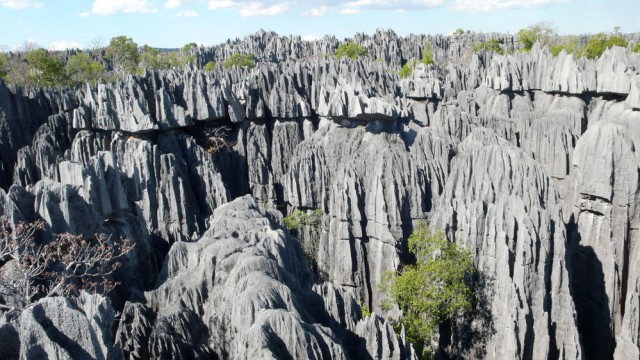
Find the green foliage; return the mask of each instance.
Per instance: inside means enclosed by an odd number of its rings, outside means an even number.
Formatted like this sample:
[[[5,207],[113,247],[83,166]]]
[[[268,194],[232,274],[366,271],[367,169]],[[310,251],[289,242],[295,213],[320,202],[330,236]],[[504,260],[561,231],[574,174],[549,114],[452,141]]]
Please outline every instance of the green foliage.
[[[591,38],[587,44],[585,48],[585,56],[590,59],[593,59],[602,55],[606,49],[615,46],[627,47],[628,43],[625,39],[617,35],[613,35],[609,36],[603,33],[598,33]]]
[[[639,42],[637,43],[636,43],[632,49],[633,52],[636,53],[640,53],[640,42]]]
[[[97,61],[92,60],[88,54],[84,52],[79,52],[70,58],[66,66],[66,70],[67,74],[71,80],[76,83],[80,83],[89,82],[93,84],[97,83],[98,80],[103,77],[105,71],[103,65]]]
[[[367,49],[363,46],[357,44],[353,42],[350,42],[347,44],[344,43],[339,45],[336,51],[336,57],[339,58],[343,57],[347,57],[353,60],[355,60],[361,57],[368,57],[369,55]]]
[[[389,272],[384,273],[380,286],[381,290],[388,293],[390,297],[399,307],[403,314],[400,322],[405,328],[408,339],[415,344],[417,353],[427,358],[432,350],[430,345],[437,335],[439,325],[455,317],[472,310],[473,292],[465,280],[474,270],[471,254],[467,249],[457,247],[455,243],[447,241],[443,231],[430,236],[427,224],[420,223],[408,240],[408,249],[417,259],[416,264],[405,266],[401,273]]]
[[[189,50],[197,48],[198,46],[197,44],[192,42],[187,44],[182,47],[182,51],[185,52],[189,51]]]
[[[30,80],[34,82],[36,86],[63,86],[69,81],[60,59],[50,54],[47,50],[41,48],[39,49],[33,50],[26,54],[25,57],[30,67],[30,71],[29,76]]]
[[[363,302],[359,302],[360,305],[362,316],[366,318],[371,316],[371,312],[367,304]]]
[[[223,63],[223,67],[228,68],[232,67],[237,66],[245,67],[250,69],[255,67],[255,60],[252,54],[246,54],[234,53],[229,59]]]
[[[216,63],[212,61],[210,61],[205,64],[204,69],[205,72],[211,72],[215,70],[215,67]]]
[[[4,54],[0,54],[0,79],[5,79],[8,73],[7,68],[7,61]]]
[[[307,258],[312,269],[317,270],[318,240],[313,238],[321,228],[321,223],[323,215],[323,210],[317,209],[309,213],[297,209],[288,216],[283,219],[284,225],[292,234],[298,238],[301,243],[304,253]]]
[[[460,36],[464,34],[466,32],[461,28],[457,28],[453,33],[454,36]]]
[[[496,39],[492,39],[490,40],[481,42],[473,46],[472,50],[475,54],[475,52],[484,51],[491,51],[498,54],[504,54],[504,51],[501,46],[500,42]]]
[[[525,29],[520,29],[517,34],[519,40],[523,51],[530,51],[535,43],[540,43],[543,45],[547,45],[551,42],[551,38],[555,33],[555,31],[549,23],[543,23],[545,22],[532,25]]]
[[[423,52],[423,58],[422,56],[421,62],[426,65],[430,65],[434,63],[433,58],[433,51],[432,46],[430,42],[425,42]]]
[[[415,61],[411,61],[404,64],[400,70],[398,72],[400,78],[406,78],[410,76],[411,76],[413,69],[415,65]]]
[[[166,68],[162,55],[159,50],[151,47],[145,44],[142,48],[142,52],[140,55],[140,67],[153,70],[157,70]]]
[[[301,227],[306,226],[318,227],[322,219],[323,212],[319,209],[314,210],[311,214],[308,214],[304,211],[296,209],[293,213],[283,219],[285,226],[291,231],[295,231],[300,229]]]
[[[140,56],[138,52],[138,45],[129,37],[123,36],[119,36],[111,39],[109,44],[106,49],[105,54],[105,58],[110,61],[114,70],[118,74],[123,74],[127,72],[132,73],[136,71]]]

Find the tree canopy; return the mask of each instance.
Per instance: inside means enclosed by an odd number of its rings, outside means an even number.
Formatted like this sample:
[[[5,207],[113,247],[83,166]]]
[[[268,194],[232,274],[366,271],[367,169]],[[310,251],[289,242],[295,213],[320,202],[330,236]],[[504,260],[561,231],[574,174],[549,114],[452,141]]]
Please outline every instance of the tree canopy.
[[[123,74],[127,72],[133,72],[136,70],[139,60],[138,45],[130,37],[122,36],[118,36],[111,39],[109,44],[106,49],[105,54],[105,58],[110,61],[113,68],[116,74]]]
[[[249,54],[234,53],[228,60],[223,63],[223,67],[230,68],[236,66],[246,67],[250,69],[255,67],[255,61],[253,55]]]
[[[41,48],[39,49],[33,50],[26,54],[25,57],[31,68],[29,78],[34,82],[36,86],[63,86],[69,81],[62,63],[60,59],[50,54],[47,50]]]
[[[423,357],[428,357],[432,350],[430,345],[437,335],[439,325],[455,317],[472,310],[473,293],[471,288],[468,284],[467,277],[475,271],[470,252],[447,240],[443,232],[438,232],[431,235],[426,224],[420,222],[408,240],[408,251],[416,257],[416,265],[406,265],[401,272],[386,272],[380,285],[380,289],[388,294],[393,301],[397,304],[403,315],[400,322],[405,328],[406,334],[409,340],[414,343],[417,353]]]
[[[66,71],[71,81],[78,83],[91,82],[89,83],[95,84],[99,79],[103,77],[105,71],[103,65],[97,61],[91,59],[87,53],[83,52],[80,52],[70,57],[66,67]]]
[[[473,46],[472,50],[473,52],[484,51],[490,51],[494,52],[498,54],[504,54],[504,50],[502,49],[501,44],[498,39],[489,39],[491,40],[481,42]]]
[[[336,51],[336,57],[340,58],[343,57],[347,57],[353,60],[355,60],[361,57],[368,57],[368,52],[366,48],[353,42],[350,42],[346,44],[344,43],[339,45]]]
[[[587,58],[592,59],[601,56],[604,51],[609,48],[615,46],[627,47],[628,43],[625,39],[620,36],[616,35],[607,36],[607,35],[603,33],[599,33],[591,37],[585,48],[585,54],[584,54]]]
[[[523,50],[528,52],[532,48],[535,43],[540,43],[543,45],[548,45],[551,41],[551,37],[556,33],[552,26],[548,23],[543,22],[532,25],[525,29],[520,29],[517,34],[519,40]]]

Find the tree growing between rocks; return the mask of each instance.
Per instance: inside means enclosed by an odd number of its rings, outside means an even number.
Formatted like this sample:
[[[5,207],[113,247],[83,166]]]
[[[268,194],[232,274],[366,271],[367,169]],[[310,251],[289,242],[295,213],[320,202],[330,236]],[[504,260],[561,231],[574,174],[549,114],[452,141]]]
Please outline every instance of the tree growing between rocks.
[[[590,38],[586,46],[584,55],[589,59],[593,59],[602,55],[606,49],[610,48],[614,46],[627,47],[629,42],[620,36],[616,35],[607,36],[607,35],[603,33],[599,33]]]
[[[535,43],[539,43],[544,46],[545,45],[550,45],[551,39],[556,33],[551,24],[547,22],[543,22],[532,25],[525,29],[520,29],[517,34],[519,40],[523,51],[530,51]]]
[[[25,58],[30,67],[28,78],[33,82],[34,86],[48,86],[57,87],[66,85],[68,82],[68,78],[63,65],[59,58],[49,53],[47,50],[41,48],[28,52],[25,56]]]
[[[402,312],[402,316],[398,324],[404,326],[408,340],[414,344],[417,354],[424,359],[429,359],[435,349],[432,344],[436,341],[440,325],[471,311],[474,295],[468,280],[475,271],[470,252],[447,240],[443,231],[431,234],[426,223],[419,223],[408,239],[408,251],[416,257],[416,264],[405,266],[400,272],[385,272],[379,286],[380,290],[386,293]],[[387,303],[385,308],[393,305]]]
[[[83,52],[79,52],[70,58],[66,66],[66,72],[72,82],[77,83],[83,83],[88,82],[92,84],[96,84],[98,80],[104,76],[105,70],[103,66],[100,62],[91,59],[87,53]]]
[[[41,298],[49,296],[78,296],[82,290],[103,295],[107,294],[118,285],[110,279],[112,274],[121,267],[125,258],[133,248],[128,240],[115,242],[101,234],[91,241],[81,236],[66,233],[57,235],[52,242],[46,244],[39,241],[37,236],[46,228],[42,220],[29,223],[20,223],[13,228],[9,222],[3,219],[0,224],[0,308],[15,308],[22,309]]]
[[[319,241],[314,235],[320,230],[323,214],[322,210],[318,209],[311,211],[305,211],[297,209],[283,219],[284,225],[300,242],[304,253],[309,262],[309,264],[314,272],[317,272],[317,262],[319,246]]]
[[[229,59],[223,63],[223,67],[230,68],[236,66],[245,67],[251,69],[255,67],[255,60],[252,54],[246,54],[234,53]]]
[[[359,45],[354,42],[350,42],[348,43],[343,43],[339,45],[336,51],[336,57],[339,58],[343,57],[347,57],[353,60],[357,60],[360,57],[368,57],[369,55],[367,49],[363,46]]]
[[[122,36],[118,36],[111,39],[110,42],[105,51],[105,58],[110,62],[114,72],[118,75],[121,76],[127,73],[132,73],[136,70],[140,57],[138,50],[138,45],[130,37]]]

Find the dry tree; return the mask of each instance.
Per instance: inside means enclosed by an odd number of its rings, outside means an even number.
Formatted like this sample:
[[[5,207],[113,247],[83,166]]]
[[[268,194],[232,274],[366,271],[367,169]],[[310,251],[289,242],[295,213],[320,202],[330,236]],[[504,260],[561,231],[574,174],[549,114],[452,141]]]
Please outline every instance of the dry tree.
[[[76,296],[83,290],[105,296],[119,284],[112,280],[113,273],[122,266],[123,262],[133,247],[128,240],[114,241],[104,235],[99,235],[90,240],[79,235],[63,234],[56,235],[53,241],[46,244],[38,241],[37,236],[45,227],[44,222],[19,223],[14,227],[6,220],[0,220],[0,308],[23,308],[43,297],[57,295]]]
[[[208,153],[213,154],[220,150],[224,148],[231,148],[236,144],[229,140],[229,135],[231,131],[231,128],[226,126],[222,126],[220,127],[208,127],[204,129],[205,140],[202,142],[202,146],[206,148]]]

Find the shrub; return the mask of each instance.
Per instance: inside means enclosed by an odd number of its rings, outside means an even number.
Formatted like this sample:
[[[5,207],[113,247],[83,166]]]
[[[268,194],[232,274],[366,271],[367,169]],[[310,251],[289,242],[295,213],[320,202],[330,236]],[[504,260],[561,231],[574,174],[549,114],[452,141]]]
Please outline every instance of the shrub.
[[[110,61],[113,69],[118,75],[122,75],[127,72],[132,73],[136,71],[139,60],[138,46],[130,37],[122,36],[111,38],[109,46],[105,49],[105,58]]]
[[[67,84],[68,78],[60,59],[50,54],[47,50],[41,48],[39,49],[33,50],[26,54],[25,57],[30,67],[31,67],[29,76],[36,86],[63,86]]]
[[[454,36],[459,36],[463,35],[465,31],[461,28],[457,28],[453,33]]]
[[[632,50],[635,53],[640,53],[640,42],[637,42],[634,46]]]
[[[430,236],[427,224],[420,223],[408,240],[408,251],[416,257],[416,264],[405,266],[400,273],[392,272],[385,272],[379,289],[387,293],[390,297],[399,307],[403,314],[400,323],[404,326],[407,337],[415,345],[418,356],[428,357],[432,351],[430,343],[436,338],[440,324],[472,310],[473,294],[467,280],[474,270],[470,252],[447,240],[442,231]]]
[[[404,64],[398,73],[401,79],[402,78],[406,78],[410,76],[411,76],[413,69],[414,65],[415,67],[415,63],[416,62],[412,61]]]
[[[627,47],[628,43],[625,39],[619,36],[615,35],[608,36],[604,33],[600,33],[595,35],[590,39],[585,48],[585,56],[590,59],[593,59],[602,55],[606,49],[615,46]]]
[[[215,67],[216,63],[212,61],[210,61],[205,64],[204,69],[205,72],[211,72],[215,70]]]
[[[431,43],[427,42],[424,44],[423,55],[422,60],[420,61],[426,65],[430,65],[434,63],[433,58],[433,52]]]
[[[223,63],[223,67],[228,68],[232,67],[237,66],[245,67],[251,69],[255,67],[255,60],[252,54],[244,54],[234,53],[228,60]]]
[[[71,80],[76,83],[80,83],[89,82],[93,84],[97,83],[98,80],[104,76],[104,68],[102,64],[97,61],[92,60],[88,54],[83,52],[79,52],[70,58],[66,66],[66,72]]]
[[[532,48],[535,43],[540,43],[543,45],[547,45],[551,42],[551,37],[556,33],[550,24],[542,22],[534,25],[532,25],[525,29],[520,29],[517,34],[519,40],[523,50],[528,52]]]
[[[336,51],[336,57],[340,58],[343,57],[347,57],[353,60],[355,60],[361,57],[367,57],[369,56],[368,52],[365,47],[357,44],[353,42],[349,42],[348,44],[340,44]]]
[[[306,234],[312,235],[320,230],[323,213],[321,209],[312,210],[310,213],[297,209],[283,219],[285,227],[300,241],[304,253],[307,258],[312,269],[317,271],[317,257],[319,246],[318,239],[312,238],[307,238],[305,235],[305,230],[307,230]]]
[[[114,242],[102,235],[93,240],[88,240],[79,235],[59,234],[51,243],[43,244],[37,240],[37,236],[44,228],[44,222],[20,223],[14,229],[9,222],[3,219],[0,224],[0,307],[9,309],[14,308],[23,308],[43,297],[56,295],[76,296],[83,290],[105,295],[118,285],[110,280],[111,275],[119,268],[132,247],[128,241]]]
[[[492,39],[487,41],[481,42],[473,46],[472,50],[473,52],[486,51],[490,51],[494,52],[498,54],[504,54],[504,50],[502,48],[500,42],[496,39]]]
[[[8,73],[7,69],[7,62],[4,55],[2,54],[0,54],[0,79],[4,79]]]

